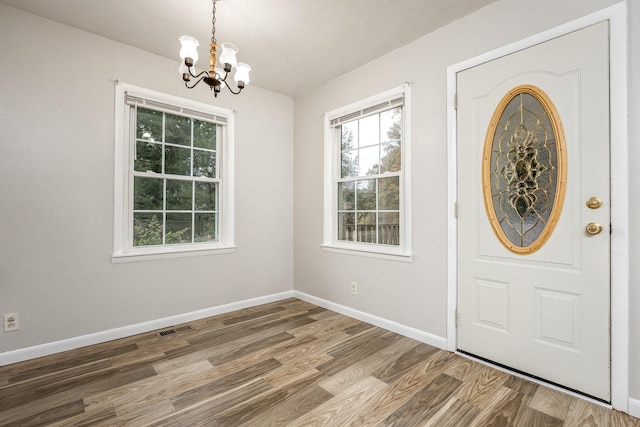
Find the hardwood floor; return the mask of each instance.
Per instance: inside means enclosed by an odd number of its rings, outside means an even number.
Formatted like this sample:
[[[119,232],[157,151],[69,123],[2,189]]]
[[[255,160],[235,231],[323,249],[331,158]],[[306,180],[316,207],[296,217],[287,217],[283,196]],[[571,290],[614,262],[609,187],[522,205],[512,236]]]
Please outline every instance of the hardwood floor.
[[[176,326],[173,333],[162,336],[157,331],[12,365],[0,367],[0,425],[5,426],[122,426],[403,426],[591,426],[598,427],[631,426],[640,427],[640,420],[522,379],[453,354],[296,299],[289,299]]]

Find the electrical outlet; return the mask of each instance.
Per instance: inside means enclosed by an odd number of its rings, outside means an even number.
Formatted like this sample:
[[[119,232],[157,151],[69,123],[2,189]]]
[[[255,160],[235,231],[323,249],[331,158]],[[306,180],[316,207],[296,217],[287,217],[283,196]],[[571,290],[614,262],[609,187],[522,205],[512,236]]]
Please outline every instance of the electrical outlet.
[[[8,314],[4,314],[4,330],[5,332],[14,331],[19,329],[19,314],[17,313],[10,313]]]
[[[352,295],[357,295],[358,291],[357,286],[357,282],[353,282],[353,280],[350,285],[350,291]]]

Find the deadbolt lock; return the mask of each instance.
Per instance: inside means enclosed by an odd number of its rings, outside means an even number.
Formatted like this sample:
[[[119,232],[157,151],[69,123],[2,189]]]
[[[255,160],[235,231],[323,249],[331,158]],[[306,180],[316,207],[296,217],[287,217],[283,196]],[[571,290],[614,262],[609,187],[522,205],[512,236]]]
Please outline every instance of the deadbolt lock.
[[[595,222],[590,222],[592,223],[587,224],[585,229],[588,234],[592,235],[596,235],[600,233],[603,229],[603,227],[599,224]]]
[[[597,209],[601,207],[602,205],[602,200],[597,197],[590,197],[586,202],[586,206],[591,209]]]

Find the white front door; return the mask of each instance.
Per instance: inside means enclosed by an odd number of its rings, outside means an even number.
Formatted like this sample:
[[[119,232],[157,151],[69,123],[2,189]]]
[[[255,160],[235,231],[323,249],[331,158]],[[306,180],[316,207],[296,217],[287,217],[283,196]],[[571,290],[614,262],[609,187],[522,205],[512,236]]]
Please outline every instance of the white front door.
[[[603,22],[463,71],[457,74],[458,244],[458,349],[606,401],[610,401],[610,365],[609,326],[610,308],[609,53],[608,22]]]

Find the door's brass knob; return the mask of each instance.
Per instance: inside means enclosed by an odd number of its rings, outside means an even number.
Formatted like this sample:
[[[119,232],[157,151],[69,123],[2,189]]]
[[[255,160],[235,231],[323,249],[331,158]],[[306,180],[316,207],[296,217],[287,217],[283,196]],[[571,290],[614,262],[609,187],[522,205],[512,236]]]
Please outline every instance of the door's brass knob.
[[[592,222],[586,225],[586,232],[591,235],[596,235],[600,233],[603,229],[603,228],[600,224],[593,222]]]
[[[591,209],[597,209],[601,207],[602,205],[602,200],[596,197],[590,197],[586,202],[586,206]]]

